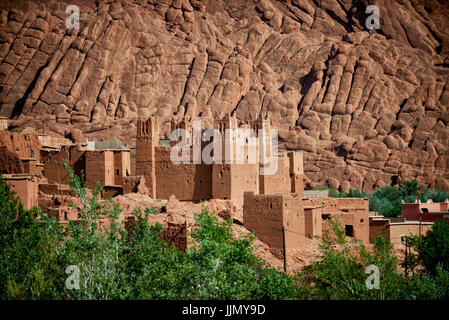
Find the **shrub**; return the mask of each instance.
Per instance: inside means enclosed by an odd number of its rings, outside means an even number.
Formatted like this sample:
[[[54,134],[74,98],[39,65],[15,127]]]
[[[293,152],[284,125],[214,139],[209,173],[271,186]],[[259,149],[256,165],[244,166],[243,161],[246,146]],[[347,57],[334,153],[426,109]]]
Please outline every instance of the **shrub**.
[[[437,267],[439,264],[445,271],[449,270],[449,224],[444,220],[440,219],[434,223],[431,230],[430,230],[417,241],[417,245],[418,257],[427,271],[434,275],[436,275]]]

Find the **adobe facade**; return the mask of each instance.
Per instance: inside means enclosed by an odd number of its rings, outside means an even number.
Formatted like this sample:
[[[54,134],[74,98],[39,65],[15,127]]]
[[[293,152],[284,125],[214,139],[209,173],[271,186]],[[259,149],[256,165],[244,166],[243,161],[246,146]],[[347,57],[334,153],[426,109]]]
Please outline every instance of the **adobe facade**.
[[[2,157],[2,163],[0,167],[2,173],[11,174],[18,174],[41,175],[43,167],[41,163],[40,154],[41,145],[37,135],[33,130],[27,130],[20,132],[0,131],[0,154]]]
[[[16,194],[17,197],[21,199],[26,210],[30,209],[33,207],[38,206],[38,184],[37,177],[32,175],[8,174],[2,176],[2,180],[9,184],[10,184],[11,188]]]
[[[130,175],[131,169],[130,151],[121,149],[113,150],[105,150],[87,151],[84,145],[71,144],[73,145],[63,145],[58,149],[41,150],[41,156],[43,164],[43,175],[47,178],[49,182],[65,184],[69,182],[70,178],[68,171],[65,170],[65,162],[69,164],[77,175],[81,175],[84,171],[86,182],[89,188],[95,188],[98,180],[104,186],[123,186],[123,178]]]
[[[159,146],[159,135],[160,125],[158,119],[150,118],[145,120],[139,119],[137,123],[136,158],[136,175],[144,176],[150,197],[160,199],[168,199],[172,194],[180,201],[197,201],[211,199],[223,199],[232,200],[237,206],[242,207],[244,192],[253,192],[257,194],[270,194],[276,192],[291,192],[302,196],[303,188],[303,157],[302,152],[291,152],[287,154],[277,155],[274,161],[278,160],[278,169],[274,175],[260,175],[261,166],[258,157],[253,162],[249,156],[250,151],[258,155],[259,151],[257,144],[253,150],[247,143],[240,144],[238,140],[241,136],[227,138],[226,129],[253,129],[255,133],[259,130],[270,130],[270,119],[261,117],[251,122],[238,126],[236,118],[226,115],[222,119],[216,118],[213,122],[213,128],[206,128],[207,122],[201,119],[183,118],[171,121],[171,133],[180,128],[186,130],[189,158],[182,163],[177,163],[171,160],[171,153],[179,141],[171,141],[170,146]],[[212,153],[213,158],[221,160],[208,163],[201,161],[195,161],[195,150],[193,132],[194,120],[198,120],[200,124],[200,138],[204,135],[205,129],[216,129],[222,139],[217,146],[222,148],[222,154],[220,158]],[[230,148],[234,151],[232,159],[225,159],[226,148]],[[201,150],[214,139],[210,141],[196,141]],[[242,146],[242,161],[238,161],[236,150]],[[266,146],[268,153],[270,148]]]
[[[381,235],[387,238],[396,249],[404,249],[404,236],[414,236],[423,235],[432,228],[434,222],[440,219],[443,219],[449,222],[449,200],[439,203],[434,203],[429,199],[425,204],[418,200],[414,203],[401,203],[401,217],[397,218],[388,218],[381,216],[374,216],[370,217],[370,241],[372,242],[376,236]]]
[[[287,251],[305,246],[304,237],[306,234],[306,224],[302,199],[298,194],[278,194],[274,195],[256,194],[252,192],[244,192],[243,218],[244,226],[250,230],[255,232],[258,238],[266,243],[273,249],[279,251],[283,251],[283,228],[285,232],[285,247]]]
[[[369,200],[366,198],[316,198],[304,199],[305,206],[310,207],[321,207],[321,214],[324,219],[331,218],[340,223],[345,230],[346,236],[353,237],[365,243],[369,243]]]
[[[285,241],[286,251],[303,247],[306,238],[322,237],[322,228],[323,220],[331,218],[341,224],[345,230],[347,236],[355,238],[365,243],[369,243],[369,222],[368,199],[354,198],[320,198],[308,199],[293,193],[280,193],[269,195],[257,195],[246,191],[243,208],[243,223],[245,227],[254,232],[259,238],[267,243],[273,248],[282,250],[283,240],[282,228],[284,228],[286,236]]]
[[[410,220],[406,220],[403,218],[385,218],[381,216],[376,217],[370,217],[370,242],[372,243],[377,236],[382,236],[388,240],[392,244],[395,249],[405,249],[404,242],[406,236],[414,236],[423,235],[432,228],[434,222],[422,222]]]

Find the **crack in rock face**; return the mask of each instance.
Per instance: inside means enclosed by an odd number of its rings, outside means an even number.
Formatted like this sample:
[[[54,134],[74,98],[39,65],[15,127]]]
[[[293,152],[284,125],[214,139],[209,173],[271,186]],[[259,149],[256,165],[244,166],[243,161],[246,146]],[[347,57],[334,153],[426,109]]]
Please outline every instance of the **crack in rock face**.
[[[449,189],[449,4],[444,1],[376,1],[379,11],[379,29],[366,29],[368,15],[365,11],[372,1],[264,0],[91,0],[57,1],[53,0],[1,1],[0,7],[0,116],[10,117],[12,127],[33,127],[39,131],[44,121],[54,134],[82,141],[82,136],[109,139],[115,135],[120,141],[132,144],[135,140],[136,118],[154,116],[163,119],[162,133],[168,135],[170,117],[195,116],[211,117],[232,113],[245,122],[261,113],[269,113],[273,127],[279,128],[281,149],[304,150],[306,186],[324,185],[346,191],[354,187],[369,193],[382,185],[416,178],[422,187]],[[79,28],[67,29],[68,5],[79,7]]]

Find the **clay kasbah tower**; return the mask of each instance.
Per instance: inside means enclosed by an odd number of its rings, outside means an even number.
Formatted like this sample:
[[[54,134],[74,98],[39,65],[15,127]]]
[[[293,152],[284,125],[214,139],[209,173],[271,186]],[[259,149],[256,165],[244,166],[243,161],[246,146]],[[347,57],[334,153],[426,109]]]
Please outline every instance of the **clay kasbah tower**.
[[[445,0],[111,0],[0,0],[0,300],[145,300],[144,310],[159,310],[171,319],[236,318],[274,319],[309,306],[307,300],[357,300],[448,300],[449,292],[449,2]],[[111,304],[113,312],[132,306]]]

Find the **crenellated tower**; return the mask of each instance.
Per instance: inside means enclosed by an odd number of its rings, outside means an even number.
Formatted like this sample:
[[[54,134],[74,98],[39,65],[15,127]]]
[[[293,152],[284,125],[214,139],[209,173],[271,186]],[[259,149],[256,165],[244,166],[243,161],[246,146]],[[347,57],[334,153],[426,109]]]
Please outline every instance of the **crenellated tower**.
[[[146,184],[149,190],[149,197],[156,199],[156,183],[155,160],[155,149],[159,141],[159,122],[157,118],[151,117],[145,120],[138,118],[137,124],[136,147],[136,174],[144,176],[146,181]]]

